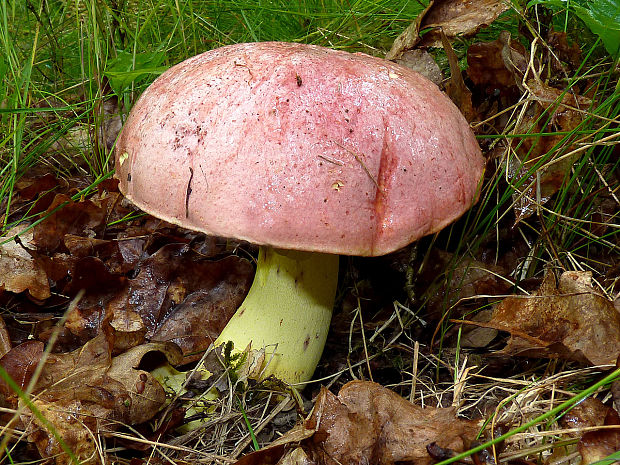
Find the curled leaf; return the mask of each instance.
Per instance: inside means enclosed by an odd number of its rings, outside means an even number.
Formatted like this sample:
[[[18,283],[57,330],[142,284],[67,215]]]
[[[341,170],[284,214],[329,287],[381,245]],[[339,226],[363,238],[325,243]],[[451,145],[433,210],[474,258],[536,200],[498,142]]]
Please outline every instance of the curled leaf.
[[[511,333],[511,337],[502,352],[509,355],[518,355],[536,357],[556,357],[575,360],[596,365],[614,364],[620,353],[620,314],[609,299],[592,287],[590,272],[564,272],[557,283],[553,273],[548,273],[539,289],[531,296],[508,297],[496,306],[490,326]]]
[[[0,286],[0,290],[4,290],[16,293],[20,293],[27,290],[32,297],[39,300],[44,300],[50,296],[50,289],[47,275],[39,263],[29,252],[26,248],[26,245],[30,245],[33,237],[33,232],[31,230],[22,234],[19,238],[12,240],[0,245]],[[8,231],[6,237],[0,237],[0,243],[20,233],[26,226],[22,226]]]

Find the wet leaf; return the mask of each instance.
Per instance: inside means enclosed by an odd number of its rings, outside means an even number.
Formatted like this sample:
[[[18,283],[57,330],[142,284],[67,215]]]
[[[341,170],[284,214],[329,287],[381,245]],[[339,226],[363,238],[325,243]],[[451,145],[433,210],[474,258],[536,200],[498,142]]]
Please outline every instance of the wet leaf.
[[[204,260],[185,244],[168,244],[141,263],[138,275],[129,281],[128,287],[106,306],[106,311],[116,316],[121,315],[140,315],[146,330],[146,337],[156,340],[170,340],[178,343],[186,355],[192,354],[184,362],[200,358],[201,354],[196,352],[207,348],[242,302],[249,289],[253,275],[253,268],[249,262],[234,256],[214,261]]]
[[[240,286],[225,283],[205,291],[197,291],[188,295],[181,304],[174,308],[173,312],[162,322],[153,335],[151,339],[155,341],[171,341],[181,347],[185,356],[184,363],[200,359],[202,354],[217,337],[242,302],[245,295],[245,282]]]
[[[94,235],[96,229],[101,226],[105,218],[105,210],[97,206],[89,200],[74,202],[67,194],[57,194],[46,213],[51,215],[34,228],[33,244],[37,246],[38,250],[45,252],[53,252],[58,248],[66,234],[73,234],[89,236]],[[65,205],[53,213],[52,212],[61,205]]]
[[[10,350],[0,358],[0,365],[23,391],[28,384],[43,353],[44,343],[37,341],[27,341],[15,347]],[[4,379],[0,378],[0,393],[15,406],[17,401],[16,393],[12,391]]]
[[[577,405],[565,415],[564,423],[570,428],[583,428],[597,426],[620,426],[620,417],[613,408],[605,406],[599,399],[589,398]],[[617,428],[613,429],[603,429],[591,431],[581,434],[576,434],[581,437],[577,447],[581,455],[582,463],[588,465],[603,459],[615,452],[620,451],[620,429]]]
[[[309,457],[313,464],[342,464],[379,463],[384,464],[411,463],[431,465],[434,461],[426,447],[432,443],[459,452],[464,450],[466,438],[475,436],[479,427],[477,422],[457,419],[454,409],[423,408],[410,403],[390,390],[372,382],[354,381],[344,385],[337,397],[323,388],[316,402],[313,412],[301,427],[297,427],[274,443],[275,451],[282,453],[295,453],[304,461]],[[277,459],[272,448],[268,447],[243,458],[236,464],[243,465],[263,463],[275,463]],[[287,460],[291,463],[303,463],[288,456],[280,460]],[[299,442],[304,454],[295,451],[294,445]]]
[[[50,296],[50,289],[47,275],[40,264],[25,247],[31,245],[33,234],[32,230],[23,233],[20,237],[0,245],[0,286],[0,292],[4,290],[16,293],[20,293],[27,290],[32,297],[39,300],[44,300]],[[26,226],[26,224],[8,231],[6,237],[0,237],[1,242],[20,233]]]
[[[539,289],[532,296],[507,297],[496,307],[490,326],[511,333],[508,343],[501,352],[505,354],[535,357],[558,357],[597,365],[615,363],[620,353],[620,313],[614,307],[612,302],[591,286],[591,272],[564,272],[557,283],[553,273],[548,273]]]
[[[100,331],[102,323],[106,316],[105,308],[109,301],[125,288],[128,280],[123,276],[110,273],[104,263],[96,257],[88,256],[74,261],[70,270],[71,280],[63,289],[63,294],[70,296],[76,295],[80,290],[84,290],[84,295],[69,312],[65,326],[73,334],[84,342],[96,336]]]
[[[598,399],[591,397],[585,399],[577,404],[563,415],[561,419],[562,427],[579,430],[578,429],[604,425],[604,420],[610,408],[606,406]],[[580,436],[580,433],[575,433],[574,435]]]

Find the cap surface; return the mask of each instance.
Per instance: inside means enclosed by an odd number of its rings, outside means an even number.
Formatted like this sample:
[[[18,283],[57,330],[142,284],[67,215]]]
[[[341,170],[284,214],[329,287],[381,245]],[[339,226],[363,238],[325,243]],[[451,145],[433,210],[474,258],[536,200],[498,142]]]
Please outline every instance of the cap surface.
[[[116,144],[116,172],[122,192],[141,209],[165,220],[206,233],[285,248],[355,255],[381,255],[402,247],[424,235],[437,231],[460,216],[474,202],[485,162],[468,124],[454,104],[433,84],[415,72],[391,62],[361,54],[352,54],[310,45],[268,42],[230,45],[195,56],[167,70],[142,95],[133,108]]]

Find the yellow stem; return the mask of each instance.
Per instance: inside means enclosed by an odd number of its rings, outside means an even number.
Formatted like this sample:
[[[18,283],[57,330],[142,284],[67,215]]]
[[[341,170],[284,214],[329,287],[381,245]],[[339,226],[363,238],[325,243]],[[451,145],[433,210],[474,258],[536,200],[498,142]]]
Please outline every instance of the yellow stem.
[[[252,351],[264,352],[264,368],[261,373],[261,377],[272,375],[292,384],[305,382],[311,378],[321,356],[329,328],[336,290],[338,270],[338,255],[284,250],[261,247],[254,282],[245,300],[215,342],[216,346],[232,340],[236,351],[244,351],[250,344]]]

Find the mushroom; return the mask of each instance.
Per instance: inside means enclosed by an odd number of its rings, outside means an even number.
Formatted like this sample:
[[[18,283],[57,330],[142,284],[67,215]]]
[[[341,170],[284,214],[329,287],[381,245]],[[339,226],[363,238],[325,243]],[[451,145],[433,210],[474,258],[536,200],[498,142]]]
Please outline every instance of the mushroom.
[[[441,230],[463,214],[476,200],[485,160],[467,122],[456,107],[436,86],[416,72],[386,60],[304,44],[269,42],[239,44],[215,49],[186,60],[165,72],[143,93],[127,119],[116,146],[116,172],[122,193],[143,211],[180,226],[210,234],[248,241],[260,245],[256,277],[247,297],[214,344],[232,341],[235,350],[266,349],[264,376],[272,374],[293,384],[309,380],[321,356],[329,326],[338,276],[338,255],[378,256],[399,249],[425,235]]]

